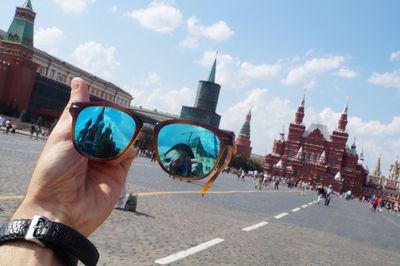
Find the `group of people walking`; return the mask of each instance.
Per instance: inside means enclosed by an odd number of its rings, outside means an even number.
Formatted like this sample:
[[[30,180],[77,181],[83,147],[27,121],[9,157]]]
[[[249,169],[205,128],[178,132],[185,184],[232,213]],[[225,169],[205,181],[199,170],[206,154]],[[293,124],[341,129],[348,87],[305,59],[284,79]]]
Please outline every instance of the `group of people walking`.
[[[372,212],[376,212],[381,213],[383,212],[383,209],[385,209],[390,213],[396,213],[400,211],[398,202],[394,202],[386,201],[386,202],[381,198],[380,198],[376,195],[372,195],[369,201],[370,205],[370,208]]]
[[[329,206],[332,196],[333,192],[332,185],[327,186],[329,187],[324,187],[323,185],[319,185],[317,188],[317,203],[320,204],[320,203],[323,199],[325,207],[326,206]]]
[[[14,134],[16,133],[16,129],[17,127],[15,123],[14,123],[9,119],[3,118],[5,117],[0,116],[0,130],[3,126],[5,128],[5,132],[3,133],[7,134],[9,133]]]

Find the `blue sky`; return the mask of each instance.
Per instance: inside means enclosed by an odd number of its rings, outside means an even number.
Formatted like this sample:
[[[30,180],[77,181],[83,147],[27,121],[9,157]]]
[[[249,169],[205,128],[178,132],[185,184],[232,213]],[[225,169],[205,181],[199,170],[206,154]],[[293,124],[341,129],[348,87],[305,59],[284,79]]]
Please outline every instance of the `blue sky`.
[[[193,105],[199,79],[207,79],[216,51],[218,50],[217,80],[222,86],[217,112],[222,115],[221,127],[238,132],[250,107],[253,108],[251,139],[254,153],[265,154],[271,150],[273,140],[278,137],[283,125],[286,129],[291,122],[306,86],[306,115],[304,121],[306,126],[316,122],[326,124],[331,131],[337,127],[337,121],[348,95],[349,99],[349,122],[348,127],[350,146],[355,136],[358,151],[364,150],[367,165],[372,169],[380,153],[383,161],[382,172],[386,172],[390,164],[399,157],[400,143],[400,117],[398,105],[400,98],[400,21],[398,17],[399,1],[272,1],[184,0],[167,1],[43,0],[32,0],[33,7],[37,14],[35,29],[35,46],[110,81],[131,92],[135,99],[132,104],[178,114],[182,105]],[[25,0],[2,0],[0,15],[0,29],[7,30],[13,16],[16,5],[21,5]]]

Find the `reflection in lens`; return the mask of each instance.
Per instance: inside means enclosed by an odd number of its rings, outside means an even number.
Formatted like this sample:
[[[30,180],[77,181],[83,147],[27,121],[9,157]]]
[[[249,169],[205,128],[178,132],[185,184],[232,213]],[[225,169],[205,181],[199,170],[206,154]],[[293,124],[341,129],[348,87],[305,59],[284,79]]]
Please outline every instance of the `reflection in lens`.
[[[82,153],[92,158],[105,159],[111,159],[119,155],[127,146],[131,140],[136,130],[136,124],[134,119],[127,114],[119,110],[108,107],[98,106],[84,108],[79,114],[75,126],[74,137],[77,148]]]
[[[158,153],[162,164],[171,174],[186,177],[198,178],[209,174],[214,166],[220,150],[220,140],[214,133],[207,129],[198,126],[187,124],[171,124],[162,127],[158,135]]]

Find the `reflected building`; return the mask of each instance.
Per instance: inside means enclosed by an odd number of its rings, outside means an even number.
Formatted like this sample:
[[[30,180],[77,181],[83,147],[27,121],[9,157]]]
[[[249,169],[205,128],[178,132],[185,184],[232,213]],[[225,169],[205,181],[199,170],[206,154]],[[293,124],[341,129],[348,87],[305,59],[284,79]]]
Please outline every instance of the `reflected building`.
[[[208,173],[212,168],[214,165],[216,160],[216,156],[206,151],[201,141],[200,137],[195,137],[189,144],[190,147],[193,153],[195,158],[202,164],[204,173]],[[214,154],[218,154],[217,144],[216,146],[215,144],[215,149]]]
[[[215,59],[209,77],[207,81],[199,81],[194,107],[182,106],[180,117],[182,119],[190,120],[203,123],[219,129],[219,125],[221,117],[216,111],[221,86],[215,82],[216,70],[216,57]]]
[[[112,135],[112,130],[109,124],[107,127],[104,122],[104,116],[105,108],[103,107],[101,111],[97,117],[95,122],[92,125],[92,119],[88,120],[85,124],[85,126],[79,133],[75,140],[76,143],[79,148],[79,150],[90,156],[94,157],[103,158],[111,158],[116,156],[121,150],[117,147]]]

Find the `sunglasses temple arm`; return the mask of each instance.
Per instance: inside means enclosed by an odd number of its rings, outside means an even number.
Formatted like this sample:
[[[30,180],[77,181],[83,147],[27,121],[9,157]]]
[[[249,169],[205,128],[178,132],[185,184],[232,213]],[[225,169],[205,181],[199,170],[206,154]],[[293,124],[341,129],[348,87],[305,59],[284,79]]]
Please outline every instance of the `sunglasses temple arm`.
[[[204,196],[207,191],[211,186],[215,180],[223,170],[230,161],[231,159],[233,150],[232,147],[228,147],[229,151],[228,150],[228,155],[223,165],[218,169],[217,170],[214,174],[211,179],[208,180],[208,181],[203,187],[201,191],[201,196],[204,197]]]

